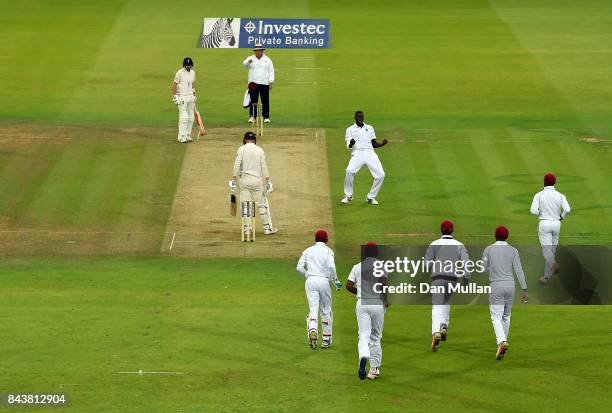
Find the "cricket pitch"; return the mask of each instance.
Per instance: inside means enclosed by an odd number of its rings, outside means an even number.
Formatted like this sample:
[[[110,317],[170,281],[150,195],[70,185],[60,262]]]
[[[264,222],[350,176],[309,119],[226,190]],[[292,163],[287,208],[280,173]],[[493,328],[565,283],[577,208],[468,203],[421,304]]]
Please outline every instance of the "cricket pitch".
[[[278,258],[297,257],[309,245],[313,243],[314,232],[320,227],[333,232],[325,136],[323,130],[307,129],[269,128],[257,142],[265,151],[270,175],[275,190],[269,197],[272,219],[279,232],[265,237],[259,216],[256,223],[257,237],[255,242],[242,243],[240,239],[240,216],[230,216],[230,192],[228,186],[237,149],[241,144],[245,128],[216,128],[209,130],[207,136],[189,145],[186,152],[161,253],[177,256],[198,257],[239,257]]]

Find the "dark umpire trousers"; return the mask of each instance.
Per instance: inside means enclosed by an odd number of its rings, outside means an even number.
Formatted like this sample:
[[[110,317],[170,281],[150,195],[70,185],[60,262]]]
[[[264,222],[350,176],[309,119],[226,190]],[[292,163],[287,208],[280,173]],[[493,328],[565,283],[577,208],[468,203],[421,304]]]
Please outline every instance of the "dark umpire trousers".
[[[249,108],[249,112],[250,116],[254,116],[253,109],[253,105],[259,101],[259,97],[261,94],[262,109],[264,118],[269,118],[270,105],[269,104],[269,85],[250,83],[249,86],[249,91],[251,104]],[[261,113],[256,115],[261,116]]]

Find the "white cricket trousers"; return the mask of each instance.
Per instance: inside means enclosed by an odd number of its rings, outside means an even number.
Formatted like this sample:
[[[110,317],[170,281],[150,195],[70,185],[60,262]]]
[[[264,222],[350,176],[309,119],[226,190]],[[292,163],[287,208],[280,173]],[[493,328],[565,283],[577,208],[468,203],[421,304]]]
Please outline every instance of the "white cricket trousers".
[[[356,149],[352,151],[351,159],[346,169],[346,173],[344,187],[345,196],[350,197],[353,195],[354,177],[364,164],[367,166],[374,179],[371,189],[367,196],[370,199],[374,198],[378,195],[385,177],[385,174],[381,163],[374,149],[364,149],[360,150]]]
[[[249,175],[244,175],[239,178],[240,194],[240,202],[253,201],[257,204],[261,221],[265,228],[269,225],[270,219],[269,212],[264,194],[263,195],[264,189],[262,179]]]
[[[539,239],[542,249],[545,262],[544,276],[547,280],[552,275],[552,268],[556,261],[555,256],[559,238],[561,222],[560,221],[540,220],[538,227],[538,233]]]
[[[305,285],[305,289],[309,307],[309,313],[307,317],[307,334],[314,330],[318,334],[318,319],[319,311],[321,316],[322,336],[323,343],[327,344],[331,344],[332,332],[332,293],[330,284],[328,278],[317,276],[309,276],[306,280]]]
[[[491,319],[496,338],[497,345],[508,340],[512,306],[515,294],[515,289],[514,282],[497,282],[491,284],[491,292],[489,296],[490,310]]]
[[[189,95],[187,96],[180,96],[182,103],[177,105],[179,113],[178,130],[178,134],[177,138],[179,142],[186,142],[191,140],[191,135],[194,119],[195,101],[193,95]]]
[[[452,294],[449,290],[449,286],[458,283],[454,281],[442,279],[438,279],[431,282],[431,286],[438,288],[443,286],[445,293],[432,293],[432,335],[437,332],[440,332],[441,324],[445,324],[448,328],[450,321],[450,305]]]
[[[385,309],[384,305],[363,305],[357,302],[356,309],[356,314],[358,325],[358,345],[359,359],[364,358],[369,359],[370,367],[375,368],[380,367],[382,362],[382,352],[381,341],[383,332]]]

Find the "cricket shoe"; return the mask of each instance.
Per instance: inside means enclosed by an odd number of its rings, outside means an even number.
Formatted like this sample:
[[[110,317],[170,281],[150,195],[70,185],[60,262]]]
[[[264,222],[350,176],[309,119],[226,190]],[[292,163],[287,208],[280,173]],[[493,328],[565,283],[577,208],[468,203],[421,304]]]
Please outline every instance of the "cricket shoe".
[[[310,347],[314,350],[316,349],[317,345],[317,333],[315,330],[311,330],[309,333],[309,341]]]
[[[367,198],[367,200],[368,204],[373,205],[379,205],[379,202],[374,198]]]
[[[350,203],[352,201],[353,197],[351,196],[346,196],[342,198],[341,203],[346,204]]]
[[[322,348],[329,348],[331,345],[331,336],[329,335],[323,334],[321,345]]]
[[[377,379],[379,376],[380,375],[379,368],[375,368],[371,367],[368,373],[367,378],[373,380]]]
[[[440,329],[441,341],[447,341],[448,327],[446,324],[442,323],[440,326]]]
[[[367,376],[366,372],[366,368],[367,358],[363,357],[362,357],[359,362],[359,365],[358,376],[360,380],[365,380],[366,376]]]
[[[438,332],[437,332],[432,335],[432,346],[431,344],[432,350],[433,352],[437,352],[440,346],[441,334]]]
[[[250,116],[248,119],[248,123],[253,123],[254,121],[254,117]]]
[[[269,118],[265,118],[264,121],[264,123],[271,123],[270,119]]]
[[[505,354],[508,350],[509,346],[507,342],[503,341],[505,342],[500,343],[496,354],[496,358],[497,360],[501,360],[503,359]]]
[[[267,227],[269,228],[264,229],[264,235],[270,235],[274,234],[278,232],[278,229],[276,228],[271,228]]]

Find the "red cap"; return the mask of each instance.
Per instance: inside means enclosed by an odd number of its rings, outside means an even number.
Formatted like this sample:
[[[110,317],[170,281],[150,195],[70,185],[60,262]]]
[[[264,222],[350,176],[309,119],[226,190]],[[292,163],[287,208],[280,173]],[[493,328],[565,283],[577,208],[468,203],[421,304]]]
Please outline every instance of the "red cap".
[[[325,244],[328,240],[328,235],[326,231],[321,229],[319,230],[317,230],[315,234],[315,241],[318,242],[325,242]]]
[[[453,232],[454,228],[454,226],[452,222],[448,220],[445,220],[441,223],[440,228],[441,232],[443,233],[447,233],[449,234]]]
[[[554,186],[556,182],[556,178],[554,174],[550,173],[546,173],[544,177],[544,186]]]
[[[507,239],[509,235],[509,230],[504,226],[500,226],[496,228],[495,233],[495,238],[498,240],[503,241]]]
[[[372,242],[369,242],[365,245],[364,250],[364,255],[367,257],[377,257],[378,255],[378,248],[376,243]]]

